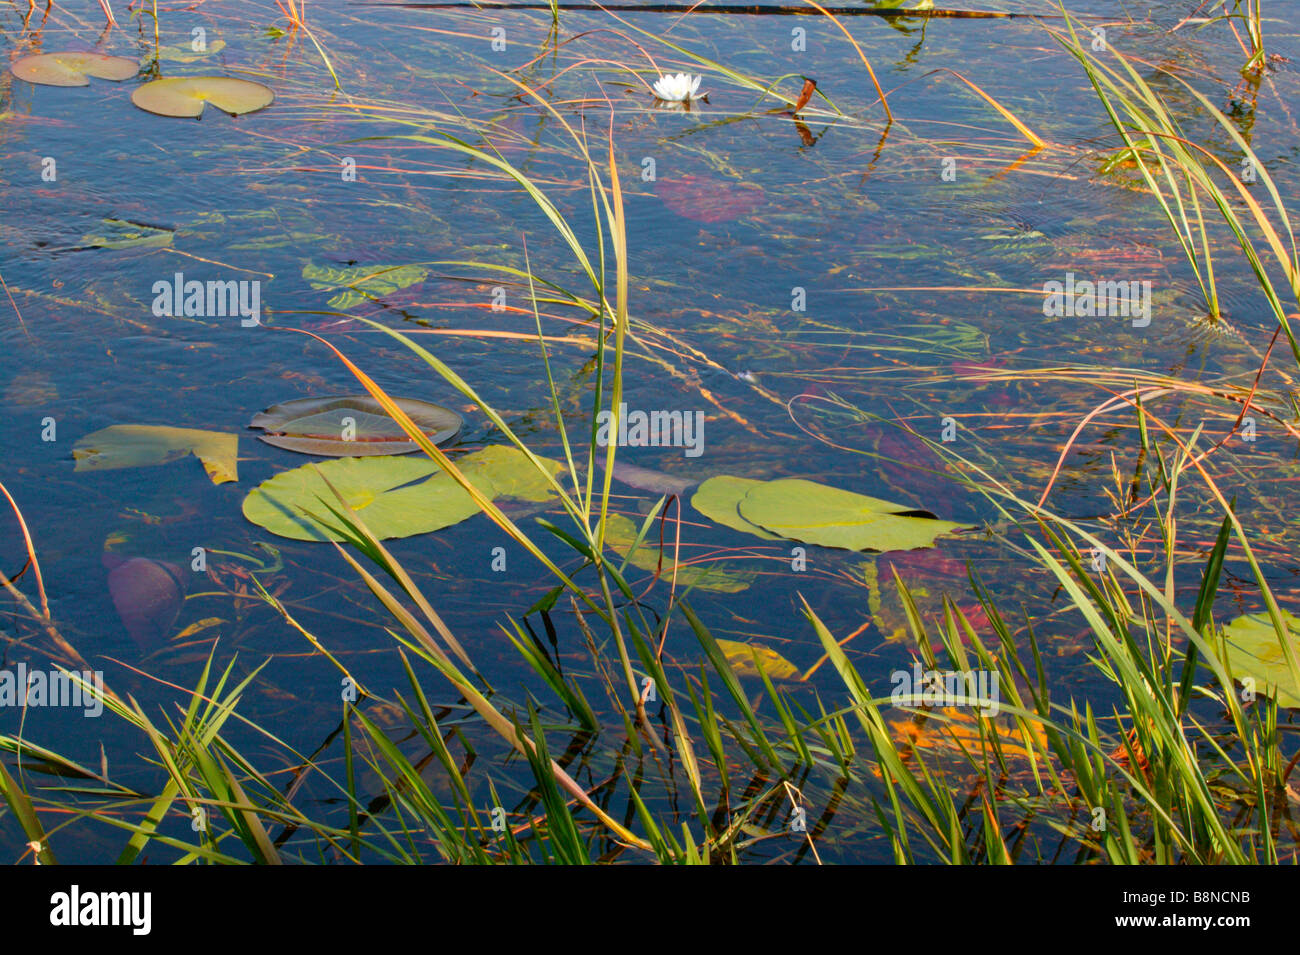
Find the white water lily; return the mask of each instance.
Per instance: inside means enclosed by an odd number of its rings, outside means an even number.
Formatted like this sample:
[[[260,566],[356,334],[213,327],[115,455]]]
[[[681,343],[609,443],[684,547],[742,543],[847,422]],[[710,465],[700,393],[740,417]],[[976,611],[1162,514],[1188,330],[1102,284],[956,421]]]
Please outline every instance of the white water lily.
[[[664,75],[658,78],[653,85],[654,94],[660,99],[667,102],[690,102],[704,97],[698,92],[703,76],[692,77],[688,74],[680,73]]]

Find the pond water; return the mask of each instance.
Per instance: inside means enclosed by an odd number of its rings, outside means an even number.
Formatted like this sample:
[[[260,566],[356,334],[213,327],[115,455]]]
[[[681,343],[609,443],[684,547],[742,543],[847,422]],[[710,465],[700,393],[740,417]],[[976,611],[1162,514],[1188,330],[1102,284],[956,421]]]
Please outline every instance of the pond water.
[[[30,53],[91,48],[144,63],[140,78],[59,89],[0,75],[0,390],[0,479],[23,512],[58,629],[117,693],[173,715],[209,655],[251,681],[239,712],[341,775],[339,669],[253,589],[259,579],[306,631],[381,698],[407,685],[387,614],[330,544],[280,538],[243,518],[242,499],[263,480],[314,459],[260,442],[246,426],[255,413],[288,399],[360,393],[353,373],[304,328],[328,340],[391,394],[448,405],[466,418],[457,450],[506,443],[485,415],[407,349],[357,317],[405,330],[465,379],[537,453],[563,458],[535,328],[540,320],[562,409],[579,444],[591,426],[595,332],[589,314],[548,292],[535,321],[524,271],[590,301],[593,289],[559,232],[524,189],[483,162],[412,138],[437,128],[507,161],[550,197],[594,262],[599,245],[585,161],[563,118],[607,169],[610,142],[625,194],[632,318],[622,393],[628,409],[701,416],[699,447],[620,448],[618,460],[696,484],[714,475],[812,480],[928,511],[971,528],[925,550],[887,556],[806,546],[746,536],[710,522],[682,501],[682,557],[756,573],[743,591],[693,591],[689,603],[717,638],[767,646],[805,672],[823,655],[800,598],[826,623],[879,694],[915,654],[889,570],[896,566],[932,619],[945,592],[979,621],[967,561],[1010,617],[1032,612],[1054,689],[1106,710],[1116,695],[1085,663],[1086,628],[1025,556],[1024,536],[907,429],[942,443],[1036,501],[1078,421],[1140,375],[1248,385],[1277,325],[1227,230],[1211,228],[1226,323],[1212,324],[1187,258],[1131,168],[1103,169],[1118,140],[1080,66],[1051,36],[1053,5],[996,1],[980,8],[1047,18],[889,18],[571,10],[481,10],[310,1],[305,28],[293,29],[271,1],[159,5],[159,53],[150,14],[139,10],[107,33],[95,2],[27,5],[0,1],[0,48],[6,63]],[[483,515],[433,533],[388,542],[494,687],[512,701],[540,700],[552,753],[590,787],[619,771],[620,743],[565,731],[565,713],[502,632],[555,586],[552,574]],[[1155,67],[1187,77],[1238,125],[1293,208],[1298,199],[1295,64],[1281,60],[1261,81],[1240,78],[1241,52],[1225,25],[1175,28],[1191,4],[1155,3],[1140,21],[1101,0],[1071,10],[1145,65],[1167,101],[1193,116],[1195,101]],[[1262,536],[1258,551],[1280,596],[1299,587],[1290,514],[1296,442],[1262,422],[1258,444],[1228,443],[1217,459]],[[1050,496],[1052,510],[1101,532],[1139,446],[1131,413],[1098,416],[1065,456]],[[150,467],[74,470],[74,444],[104,427],[151,424],[238,434],[238,481],[215,484],[193,455]],[[29,708],[22,734],[146,793],[159,784],[144,738],[112,717]],[[236,118],[209,106],[199,121],[153,116],[129,102],[151,68],[164,77],[216,72],[260,81],[276,93],[270,108]],[[499,786],[511,813],[527,813],[529,772],[431,671],[426,693],[477,754],[475,799]],[[869,803],[852,793],[825,814],[834,779],[813,771],[800,784],[817,817],[822,861],[889,861]],[[157,633],[133,639],[110,590],[111,569],[134,556],[174,566],[185,600]],[[1149,319],[1044,315],[1042,288],[1075,277],[1150,284]],[[259,316],[158,314],[156,284],[183,280],[256,282]],[[527,624],[562,661],[595,680],[582,634],[565,600]],[[11,600],[0,622],[5,662],[48,666],[43,631]],[[1217,441],[1234,416],[1204,393],[1164,398],[1160,415]],[[228,731],[246,757],[283,788],[295,765],[283,749],[242,724]],[[683,110],[658,104],[643,81],[678,70],[701,74],[708,99]],[[81,821],[75,855],[106,862],[121,851],[121,831]],[[844,699],[843,683],[828,665],[792,692],[811,710]],[[401,287],[342,297],[328,277],[397,268]],[[305,811],[347,821],[336,788],[309,777],[298,794]],[[1211,122],[1190,120],[1184,132],[1235,170],[1241,153]],[[1191,505],[1183,521],[1190,555],[1209,548],[1221,515]],[[0,522],[0,572],[16,573],[26,558],[21,532],[9,512]],[[1241,563],[1230,559],[1223,601],[1250,612],[1260,604]],[[614,508],[639,522],[660,495],[616,480]],[[667,658],[693,669],[703,653],[682,621],[666,637]],[[668,584],[631,567],[629,581],[656,614],[668,604]],[[746,847],[745,861],[812,859],[776,838]],[[1300,63],[1294,27],[1271,21],[1268,50]],[[820,93],[796,119],[762,85],[795,97],[807,76]],[[539,531],[547,553],[569,572],[579,567],[572,550]],[[1048,144],[1040,149],[960,77],[974,84]],[[0,849],[17,859],[27,839],[4,818]],[[519,508],[521,527],[564,517],[557,508]],[[888,126],[856,43],[871,64],[895,117]],[[0,732],[18,733],[21,710],[0,710]],[[1194,560],[1175,586],[1196,589]],[[30,571],[18,587],[37,600]]]

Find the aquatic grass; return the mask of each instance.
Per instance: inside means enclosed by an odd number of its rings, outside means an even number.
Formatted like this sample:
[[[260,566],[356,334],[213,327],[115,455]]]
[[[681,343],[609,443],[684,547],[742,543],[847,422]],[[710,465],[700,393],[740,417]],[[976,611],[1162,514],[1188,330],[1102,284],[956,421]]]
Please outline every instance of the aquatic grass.
[[[1231,139],[1254,175],[1268,189],[1276,225],[1238,177],[1217,157],[1185,136],[1159,94],[1122,53],[1107,45],[1118,69],[1109,66],[1079,39],[1073,18],[1065,14],[1068,34],[1044,27],[1082,65],[1112,125],[1125,144],[1120,155],[1131,158],[1138,173],[1174,231],[1203,294],[1211,319],[1218,321],[1222,316],[1214,270],[1214,253],[1201,197],[1213,205],[1234,236],[1292,349],[1296,362],[1300,366],[1300,348],[1279,293],[1283,287],[1300,308],[1300,256],[1287,212],[1268,170],[1231,121],[1189,82],[1173,73],[1163,74],[1180,84]],[[1263,236],[1285,278],[1285,287],[1274,282],[1252,239],[1246,223],[1250,222]],[[1249,218],[1243,221],[1224,182],[1249,211]]]
[[[952,765],[937,764],[888,725],[882,707],[893,701],[876,697],[809,606],[804,611],[851,695],[851,706],[811,719],[779,705],[776,725],[759,718],[707,630],[685,601],[677,605],[750,727],[744,734],[712,705],[705,669],[687,687],[692,704],[692,729],[709,741],[710,758],[725,767],[727,750],[784,777],[800,764],[849,774],[857,789],[878,774],[877,818],[897,861],[999,862],[1015,859],[1019,851],[1009,834],[1023,829],[1007,813],[1038,817],[1086,855],[1099,852],[1111,861],[1253,861],[1254,855],[1236,848],[1242,839],[1217,820],[1222,810],[1202,784],[1203,764],[1170,716],[1189,678],[1163,679],[1146,662],[1148,652],[1124,630],[1135,618],[1120,592],[1094,584],[1071,545],[1046,522],[1040,525],[1058,557],[1040,551],[1082,611],[1091,606],[1102,671],[1114,673],[1125,688],[1125,709],[1110,716],[1115,729],[1105,733],[1090,707],[1058,706],[1048,700],[1041,656],[1031,634],[1032,664],[1023,663],[1018,644],[982,584],[976,587],[1001,650],[994,654],[959,609],[947,602],[939,638],[954,668],[997,668],[1005,691],[1000,710],[1019,727],[1011,736],[976,716],[972,725],[924,706],[902,707],[946,735],[948,725],[963,732],[948,736],[953,753],[983,783],[977,803],[958,804]],[[577,829],[540,746],[530,762],[544,808],[539,857],[527,857],[510,835],[483,850],[487,833],[415,674],[403,657],[415,705],[402,701],[402,709],[448,773],[456,803],[449,811],[430,793],[415,765],[399,753],[379,726],[348,704],[344,722],[356,721],[395,776],[383,785],[391,811],[400,806],[408,821],[379,832],[394,844],[385,851],[362,832],[380,823],[377,816],[352,809],[350,827],[338,827],[246,799],[218,757],[198,757],[196,778],[182,767],[196,743],[218,740],[213,724],[232,712],[234,703],[213,709],[223,680],[207,695],[203,676],[181,727],[169,727],[168,737],[192,741],[179,750],[158,731],[150,735],[172,778],[194,779],[201,789],[166,787],[163,797],[224,812],[241,845],[266,852],[249,815],[293,824],[332,844],[352,844],[348,857],[357,860],[362,847],[392,861],[419,861],[418,833],[434,833],[443,858],[465,862],[576,861],[590,857],[591,844]],[[756,795],[741,818],[717,829],[703,820],[705,841],[684,828],[681,841],[661,826],[635,785],[627,793],[655,858],[681,862],[734,859],[734,841],[756,807],[789,794],[777,787]],[[1265,797],[1258,812],[1264,816],[1279,768],[1274,707],[1245,721],[1244,745],[1258,770],[1232,768],[1233,776]],[[138,827],[99,813],[88,817],[132,830],[132,840],[155,841],[213,863],[238,861],[220,847],[196,847],[159,833],[156,824]],[[927,629],[904,582],[898,581],[918,650],[929,666],[937,666]],[[527,723],[510,725],[518,740],[544,737],[537,708],[529,703]],[[1028,785],[1009,782],[1010,759],[1030,761]],[[1229,768],[1236,766],[1208,727],[1191,722]],[[844,717],[855,717],[867,739],[867,748],[853,744]],[[1105,808],[1110,825],[1098,833],[1089,826],[1096,808]],[[1207,584],[1197,596],[1197,617],[1203,619],[1212,596]],[[1152,789],[1168,771],[1191,785]],[[350,807],[363,805],[350,768],[347,785]],[[430,660],[421,642],[403,642],[408,651]],[[784,695],[765,679],[767,699],[780,703]],[[665,686],[670,675],[661,669],[653,677]],[[1066,778],[1074,778],[1079,793],[1071,797]],[[649,663],[649,647],[639,641],[642,660]],[[811,732],[820,740],[814,747],[804,738]],[[1006,753],[1012,742],[1023,756]]]
[[[325,50],[306,21],[306,12],[307,0],[276,0],[276,5],[280,9],[289,25],[289,33],[295,33],[300,29],[308,36],[321,58],[333,81],[335,91],[341,91],[342,87],[339,78],[329,57]]]
[[[1034,682],[986,589],[972,577],[972,585],[1014,671],[1003,675],[1002,686],[1029,688],[1050,748],[1026,746],[1055,775],[1066,769],[1076,778],[1089,807],[1113,813],[1121,807],[1105,781],[1118,770],[1139,798],[1141,833],[1127,822],[1117,837],[1108,834],[1099,844],[1113,862],[1130,862],[1153,857],[1166,861],[1277,861],[1274,807],[1285,803],[1285,775],[1276,768],[1287,762],[1276,727],[1279,708],[1270,700],[1246,709],[1237,694],[1232,669],[1213,623],[1213,603],[1230,539],[1234,539],[1251,569],[1289,665],[1294,666],[1286,627],[1235,507],[1205,468],[1206,453],[1198,449],[1199,430],[1186,439],[1150,409],[1150,399],[1175,389],[1134,390],[1112,400],[1135,414],[1145,456],[1158,464],[1147,471],[1152,493],[1141,503],[1131,499],[1121,513],[1131,522],[1141,506],[1152,504],[1161,544],[1152,556],[1158,571],[1150,576],[1105,538],[1044,508],[1051,482],[1036,505],[950,447],[912,435],[960,467],[964,483],[993,503],[1007,528],[1024,527],[1031,558],[1051,575],[1090,628],[1099,653],[1092,661],[1123,694],[1124,705],[1110,717],[1125,733],[1104,743],[1088,705],[1081,713],[1048,705],[1032,620],[1026,622],[1038,679]],[[954,825],[943,788],[929,786],[924,770],[905,775],[906,762],[868,711],[861,714],[896,795],[892,835],[896,858],[911,859],[914,849],[900,833],[908,804],[931,849],[955,860],[961,853],[943,836]],[[1194,606],[1185,611],[1176,604],[1173,580],[1180,474],[1197,474],[1224,517],[1204,564]],[[903,580],[895,579],[913,637],[927,666],[934,667],[929,637]],[[961,644],[950,639],[952,622],[962,617],[945,604],[948,631],[940,631],[955,669],[968,668]],[[1213,700],[1227,712],[1227,728],[1193,705],[1195,699]],[[843,656],[823,628],[819,631],[828,656],[842,664]],[[1090,570],[1086,550],[1106,561],[1100,580]],[[1239,813],[1235,828],[1253,818],[1255,827],[1229,829],[1225,809]],[[1060,830],[1090,841],[1088,832],[1053,822]],[[976,632],[967,625],[965,637],[983,658]],[[989,377],[1013,378],[1029,372],[990,370]],[[864,708],[866,689],[845,679]],[[1223,397],[1221,390],[1194,385],[1188,389]],[[1164,433],[1170,447],[1161,450],[1151,438]],[[1225,799],[1225,781],[1233,779],[1236,796]],[[1208,688],[1197,677],[1208,669],[1214,679]],[[1041,800],[1044,793],[1029,791],[1015,798]],[[1254,391],[1242,388],[1240,401],[1252,402]],[[999,780],[985,776],[990,793]],[[1006,847],[991,843],[999,858]],[[1175,634],[1186,649],[1175,651]]]

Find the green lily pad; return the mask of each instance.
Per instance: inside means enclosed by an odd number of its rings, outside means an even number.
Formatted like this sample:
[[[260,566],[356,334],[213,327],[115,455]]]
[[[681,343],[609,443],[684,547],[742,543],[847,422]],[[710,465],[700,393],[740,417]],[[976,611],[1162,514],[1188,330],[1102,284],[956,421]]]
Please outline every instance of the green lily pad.
[[[10,68],[14,75],[21,79],[34,84],[66,87],[89,86],[89,77],[120,81],[134,77],[138,71],[138,63],[133,59],[110,56],[98,53],[69,51],[31,55],[15,61]]]
[[[1260,613],[1236,618],[1224,627],[1229,658],[1235,677],[1252,676],[1264,688],[1263,692],[1269,695],[1276,695],[1279,705],[1285,707],[1300,707],[1300,687],[1286,660],[1280,639],[1268,614]],[[1281,617],[1288,630],[1287,637],[1296,656],[1300,659],[1300,619],[1282,609]]]
[[[319,541],[344,539],[309,516],[307,511],[332,524],[337,522],[328,508],[339,504],[325,481],[332,485],[378,539],[410,536],[447,527],[473,516],[479,509],[468,493],[429,460],[392,456],[341,458],[303,466],[277,475],[263,482],[244,499],[243,514],[248,520],[282,537]]]
[[[412,536],[449,527],[479,513],[479,508],[469,493],[430,459],[391,456],[345,457],[309,464],[277,475],[263,482],[244,499],[243,514],[248,520],[280,536],[309,541],[340,540],[344,539],[307,514],[316,514],[327,524],[337,523],[325,502],[336,508],[339,503],[322,478],[328,480],[379,540]],[[455,463],[474,487],[487,497],[534,495],[528,499],[541,500],[525,473],[536,469],[518,449],[494,446],[458,458]],[[557,473],[563,465],[543,457],[543,465]]]
[[[652,572],[658,569],[663,580],[672,580],[674,563],[667,548],[661,562],[657,540],[653,547],[647,539],[634,549],[638,528],[626,516],[610,515],[606,525],[606,543],[617,552],[625,556],[633,566]],[[735,593],[747,589],[757,574],[753,572],[733,570],[723,565],[705,566],[677,566],[676,580],[679,587],[690,587],[714,592]]]
[[[297,399],[277,404],[254,416],[248,427],[265,430],[259,439],[274,446],[309,454],[337,457],[352,457],[403,454],[418,450],[419,446],[407,436],[398,423],[388,416],[378,401],[368,395]],[[438,405],[413,399],[399,398],[396,403],[436,445],[446,444],[459,436],[464,420],[456,412]]]
[[[553,494],[550,484],[528,460],[524,454],[513,446],[493,445],[459,459],[454,463],[474,485],[493,497],[508,497],[537,502],[548,500]],[[545,458],[538,458],[553,478],[565,468],[560,462]]]
[[[73,447],[74,471],[107,470],[165,464],[192,454],[199,458],[214,485],[237,480],[238,435],[204,430],[147,425],[114,425],[81,437]]]
[[[740,517],[778,536],[820,546],[853,550],[893,551],[931,547],[938,536],[959,529],[962,525],[938,519],[931,513],[810,481],[797,479],[783,479],[762,483],[748,491],[737,505]]]
[[[703,481],[690,500],[695,509],[718,524],[768,540],[781,539],[776,535],[768,532],[741,517],[738,510],[739,501],[751,490],[765,482],[728,475],[719,475]]]
[[[372,265],[343,268],[322,267],[309,264],[303,267],[302,274],[314,288],[322,290],[346,289],[328,300],[329,307],[342,311],[349,309],[368,301],[382,298],[398,290],[406,288],[424,280],[428,273],[427,269],[411,265]]]
[[[269,106],[274,100],[274,92],[262,84],[237,78],[220,76],[198,76],[160,79],[141,85],[132,93],[132,102],[138,107],[149,112],[164,116],[197,118],[201,116],[207,103],[234,116],[249,113]]]

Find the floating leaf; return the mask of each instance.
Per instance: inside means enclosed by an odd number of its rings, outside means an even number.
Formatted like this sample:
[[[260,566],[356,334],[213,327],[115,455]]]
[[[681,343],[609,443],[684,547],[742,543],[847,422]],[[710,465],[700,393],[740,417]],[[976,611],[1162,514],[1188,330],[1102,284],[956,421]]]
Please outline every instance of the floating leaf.
[[[652,572],[658,570],[664,580],[672,580],[674,564],[670,551],[664,554],[661,561],[659,548],[643,540],[640,546],[633,549],[638,531],[632,521],[621,515],[610,515],[606,525],[606,543],[619,553],[624,555],[633,566]],[[722,565],[706,566],[685,566],[677,565],[676,580],[679,586],[726,593],[735,593],[748,589],[755,576],[754,572],[733,570]]]
[[[959,529],[962,525],[937,519],[930,513],[818,483],[799,479],[783,479],[760,484],[746,493],[738,508],[742,518],[782,537],[822,546],[858,550],[890,551],[932,547],[937,536]]]
[[[728,475],[718,475],[703,482],[690,500],[695,509],[718,524],[765,539],[774,540],[780,538],[745,520],[738,512],[739,501],[751,490],[765,482]]]
[[[731,667],[739,676],[760,676],[760,670],[773,680],[790,679],[797,679],[801,673],[796,666],[778,653],[764,645],[717,639],[717,643]]]
[[[493,497],[508,497],[537,502],[548,500],[553,492],[550,485],[520,450],[512,446],[493,445],[459,459],[455,464],[474,485]],[[553,478],[564,469],[561,463],[546,458],[538,458]]]
[[[420,449],[374,398],[366,395],[298,399],[277,404],[254,416],[248,427],[266,431],[259,439],[274,446],[304,453],[325,456],[371,456],[409,453]],[[447,444],[459,435],[464,420],[456,412],[438,405],[413,399],[399,398],[396,403],[436,445]]]
[[[1264,688],[1263,692],[1269,695],[1276,695],[1279,705],[1285,707],[1300,707],[1300,687],[1287,662],[1280,639],[1268,614],[1262,613],[1238,617],[1224,627],[1229,661],[1236,677],[1251,676]],[[1281,609],[1281,618],[1288,630],[1287,637],[1296,656],[1300,659],[1300,619]]]
[[[308,515],[309,511],[331,524],[338,523],[328,509],[339,504],[326,482],[332,485],[379,539],[410,536],[447,527],[473,516],[479,510],[470,495],[429,460],[390,456],[358,458],[341,458],[304,466],[278,474],[259,485],[245,499],[242,512],[248,520],[282,537],[316,541],[344,539]]]
[[[269,106],[274,100],[273,92],[262,84],[242,79],[220,76],[199,76],[159,79],[140,86],[132,93],[132,102],[141,109],[163,116],[199,118],[207,102],[232,116],[249,113]]]
[[[244,499],[243,514],[250,521],[278,535],[295,539],[319,541],[344,539],[307,514],[315,514],[328,524],[338,523],[328,507],[338,508],[338,501],[324,481],[329,481],[378,539],[406,537],[445,528],[476,515],[480,509],[468,492],[433,462],[425,458],[376,456],[341,458],[310,464],[277,475],[260,484]],[[538,501],[538,490],[525,475],[534,467],[518,449],[494,446],[459,458],[455,463],[474,487],[486,496],[525,496]],[[543,465],[557,473],[563,467],[557,462],[542,458]]]
[[[139,70],[136,60],[90,52],[69,51],[31,55],[15,61],[11,66],[11,70],[18,78],[34,84],[64,87],[88,86],[90,77],[119,81],[134,77]]]
[[[314,288],[322,290],[348,289],[330,298],[327,304],[332,308],[342,311],[371,300],[379,299],[424,280],[428,273],[426,269],[411,265],[374,265],[343,268],[329,268],[308,264],[303,267],[302,274]]]
[[[157,55],[160,60],[174,62],[193,62],[219,52],[226,46],[225,41],[218,39],[209,44],[202,50],[193,50],[193,45],[163,46],[158,49]]]
[[[85,436],[76,443],[73,450],[76,471],[117,469],[165,464],[193,453],[201,462],[214,484],[237,480],[238,435],[202,430],[146,425],[114,425]]]
[[[764,191],[754,184],[687,174],[679,179],[663,179],[658,182],[657,192],[667,207],[679,215],[697,222],[714,223],[732,220],[752,214],[764,201]]]
[[[81,239],[81,246],[111,249],[121,249],[137,247],[163,247],[172,245],[174,232],[169,229],[118,219],[104,218],[103,227],[99,232],[88,234]]]

